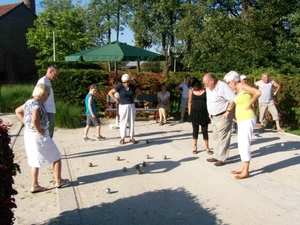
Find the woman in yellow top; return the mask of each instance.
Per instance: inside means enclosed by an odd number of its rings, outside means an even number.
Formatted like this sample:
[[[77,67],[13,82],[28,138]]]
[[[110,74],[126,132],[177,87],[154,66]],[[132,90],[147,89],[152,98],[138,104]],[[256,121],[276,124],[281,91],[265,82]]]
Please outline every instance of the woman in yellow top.
[[[235,116],[237,121],[238,127],[238,148],[242,163],[241,167],[237,170],[231,171],[232,174],[236,174],[235,179],[243,179],[249,177],[249,168],[251,157],[251,149],[250,151],[251,138],[256,122],[256,116],[253,107],[253,103],[257,101],[261,93],[257,88],[252,87],[245,83],[241,83],[238,73],[234,71],[231,71],[225,75],[224,80],[228,84],[230,88],[236,92],[236,96],[234,101],[236,105],[235,112]]]

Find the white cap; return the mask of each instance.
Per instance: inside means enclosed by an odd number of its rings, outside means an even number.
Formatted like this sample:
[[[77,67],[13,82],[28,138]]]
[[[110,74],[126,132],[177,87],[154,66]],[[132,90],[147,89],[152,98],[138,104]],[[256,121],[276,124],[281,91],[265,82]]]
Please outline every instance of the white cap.
[[[246,75],[241,75],[240,77],[240,81],[241,80],[247,79]]]
[[[121,79],[122,81],[123,82],[131,80],[130,76],[127,74],[123,74]]]

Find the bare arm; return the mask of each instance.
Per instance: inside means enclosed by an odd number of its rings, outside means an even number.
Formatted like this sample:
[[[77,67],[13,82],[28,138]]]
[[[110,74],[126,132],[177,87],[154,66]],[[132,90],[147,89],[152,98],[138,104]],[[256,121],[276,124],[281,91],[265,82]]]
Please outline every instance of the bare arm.
[[[119,104],[119,102],[120,100],[113,95],[117,92],[115,89],[111,89],[108,93],[108,94],[115,102]]]
[[[39,115],[39,111],[36,109],[32,111],[31,120],[32,118],[32,123],[36,131],[43,136],[45,135],[45,130],[43,129],[41,129]]]
[[[89,110],[91,113],[92,118],[95,118],[95,114],[93,113],[95,113],[92,108],[92,96],[90,96],[88,100],[88,106]]]
[[[157,103],[157,108],[159,108],[161,101],[160,97],[159,97],[157,93],[157,99],[158,105]]]
[[[275,88],[276,86],[276,89],[274,93],[274,96],[278,93],[281,88],[281,85],[276,82],[272,80],[272,84]]]
[[[181,86],[179,85],[174,89],[181,94],[182,94],[183,91],[182,90]]]
[[[192,91],[190,88],[189,92],[188,105],[188,115],[192,114],[191,113],[192,105]]]
[[[18,118],[24,123],[25,122],[24,119],[24,112],[23,105],[19,106],[16,110],[15,108],[15,112]]]
[[[251,94],[253,96],[246,109],[253,109],[252,105],[257,101],[261,94],[261,91],[253,87],[252,87],[245,83],[243,83],[242,85],[241,83],[241,87],[245,92],[246,93]]]

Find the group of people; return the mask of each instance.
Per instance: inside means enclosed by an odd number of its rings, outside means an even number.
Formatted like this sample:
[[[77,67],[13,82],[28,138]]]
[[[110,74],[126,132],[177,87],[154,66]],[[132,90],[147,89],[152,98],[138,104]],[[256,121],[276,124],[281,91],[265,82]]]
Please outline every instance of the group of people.
[[[224,82],[216,78],[214,74],[210,73],[205,74],[203,78],[203,84],[196,78],[191,78],[188,74],[183,82],[175,89],[182,94],[181,103],[181,113],[180,122],[183,122],[186,106],[188,106],[188,114],[192,125],[193,153],[198,154],[197,146],[198,142],[199,126],[201,126],[205,150],[211,157],[206,161],[213,162],[215,166],[224,166],[228,157],[231,135],[232,122],[236,121],[238,128],[238,147],[242,163],[240,168],[231,172],[237,180],[249,177],[249,168],[251,157],[250,147],[252,134],[256,123],[256,117],[253,105],[258,99],[260,112],[260,120],[263,131],[264,127],[265,112],[267,107],[276,122],[278,132],[284,132],[280,127],[278,112],[274,104],[273,96],[277,94],[281,86],[274,81],[270,80],[267,73],[262,74],[262,80],[255,82],[257,88],[247,84],[245,75],[239,76],[237,72],[231,71],[224,76]],[[40,185],[38,181],[39,168],[52,163],[56,182],[55,187],[60,188],[68,185],[70,181],[61,177],[62,164],[60,152],[53,140],[55,107],[53,90],[50,82],[59,75],[59,67],[52,65],[47,68],[46,75],[39,79],[32,93],[32,97],[14,111],[25,125],[24,140],[26,153],[31,170],[32,186],[30,191],[34,193],[48,190]],[[120,144],[124,144],[127,130],[127,123],[129,126],[129,142],[135,144],[134,131],[134,124],[136,112],[134,100],[140,93],[139,88],[130,83],[131,77],[125,73],[121,78],[122,83],[110,90],[108,94],[119,105],[120,127]],[[96,126],[97,140],[106,140],[100,133],[101,123],[96,110],[94,96],[98,90],[97,85],[92,84],[85,99],[86,113],[86,126],[84,130],[84,141],[91,140],[87,137],[90,126]],[[159,125],[166,124],[167,111],[169,109],[170,93],[164,83],[158,93]],[[211,122],[212,129],[213,151],[209,148],[208,126]],[[273,94],[273,86],[277,88]]]
[[[240,168],[230,172],[236,175],[235,179],[243,179],[249,177],[249,168],[251,157],[251,152],[250,148],[253,131],[256,124],[256,116],[254,108],[254,103],[259,100],[260,120],[263,129],[264,127],[265,112],[268,107],[276,123],[278,132],[285,132],[280,128],[278,112],[274,104],[273,96],[277,94],[280,89],[280,85],[274,81],[270,80],[268,74],[264,73],[261,80],[257,82],[252,86],[248,85],[246,81],[247,79],[245,75],[240,76],[236,71],[231,71],[224,76],[224,82],[218,79],[211,73],[205,74],[203,78],[203,85],[199,85],[199,81],[192,78],[189,100],[189,113],[193,128],[193,138],[194,146],[193,153],[197,153],[197,145],[198,127],[201,126],[202,130],[205,147],[208,154],[212,154],[212,158],[207,159],[208,162],[213,162],[215,166],[224,166],[228,157],[231,136],[232,122],[236,122],[238,127],[238,148],[242,163]],[[205,115],[211,119],[213,147],[214,152],[210,151],[207,143],[208,137],[206,128],[208,121],[202,119]],[[201,94],[205,100],[200,103],[200,98]],[[276,92],[272,92],[273,86],[276,86]],[[202,104],[202,111],[198,107]],[[206,105],[207,113],[203,109]]]

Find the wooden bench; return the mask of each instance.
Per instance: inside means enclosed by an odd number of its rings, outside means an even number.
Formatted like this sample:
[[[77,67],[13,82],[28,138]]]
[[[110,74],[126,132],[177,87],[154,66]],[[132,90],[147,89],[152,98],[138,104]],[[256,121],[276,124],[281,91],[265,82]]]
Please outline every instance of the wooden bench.
[[[143,111],[154,112],[154,117],[155,119],[157,123],[158,121],[158,108],[156,108],[157,104],[157,95],[155,94],[140,94],[135,100],[134,102],[136,103],[136,111]],[[105,111],[108,112],[116,112],[117,109],[116,106],[114,99],[113,99],[108,95],[106,95],[106,103],[107,103]],[[148,105],[151,104],[150,106]]]

